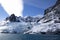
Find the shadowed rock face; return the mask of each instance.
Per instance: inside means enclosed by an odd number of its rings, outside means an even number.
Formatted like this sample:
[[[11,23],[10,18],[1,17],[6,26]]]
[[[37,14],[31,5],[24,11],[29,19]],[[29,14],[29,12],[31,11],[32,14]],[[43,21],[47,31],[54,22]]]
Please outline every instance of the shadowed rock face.
[[[57,0],[56,4],[60,4],[60,0]]]
[[[16,17],[13,13],[11,16],[6,18],[6,20],[8,20],[12,22],[15,22],[16,21]]]

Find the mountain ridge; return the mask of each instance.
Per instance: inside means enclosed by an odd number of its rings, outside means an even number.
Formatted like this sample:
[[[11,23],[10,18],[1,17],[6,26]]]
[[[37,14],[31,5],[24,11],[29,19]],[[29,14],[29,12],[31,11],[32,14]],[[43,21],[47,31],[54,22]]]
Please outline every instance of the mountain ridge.
[[[54,6],[48,8],[44,11],[45,13],[43,17],[42,18],[38,16],[36,17],[26,16],[28,17],[18,17],[13,14],[5,19],[5,21],[1,22],[0,21],[1,25],[0,23],[1,28],[0,26],[0,32],[3,33],[7,33],[5,32],[10,33],[21,33],[28,34],[26,33],[31,34],[60,34],[60,0],[56,0],[58,1],[54,4],[56,5],[52,5]],[[3,27],[2,28],[2,26],[3,26]]]

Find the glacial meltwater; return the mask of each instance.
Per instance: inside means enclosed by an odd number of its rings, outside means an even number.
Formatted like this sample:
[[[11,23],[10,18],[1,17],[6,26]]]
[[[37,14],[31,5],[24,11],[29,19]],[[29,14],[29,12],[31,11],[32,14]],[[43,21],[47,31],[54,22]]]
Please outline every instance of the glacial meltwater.
[[[44,35],[32,34],[5,34],[1,33],[3,34],[0,33],[0,40],[60,40],[60,35]]]

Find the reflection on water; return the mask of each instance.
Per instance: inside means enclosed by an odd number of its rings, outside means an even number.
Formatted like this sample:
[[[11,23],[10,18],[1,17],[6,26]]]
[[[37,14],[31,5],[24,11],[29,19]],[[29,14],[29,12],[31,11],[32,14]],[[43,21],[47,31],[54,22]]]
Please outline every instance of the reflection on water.
[[[60,40],[60,35],[37,35],[33,34],[35,35],[27,34],[0,34],[0,40]]]

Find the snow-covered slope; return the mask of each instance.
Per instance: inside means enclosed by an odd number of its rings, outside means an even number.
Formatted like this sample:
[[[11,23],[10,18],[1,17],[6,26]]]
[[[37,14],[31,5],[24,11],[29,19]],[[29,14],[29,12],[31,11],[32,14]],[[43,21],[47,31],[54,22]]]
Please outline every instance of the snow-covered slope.
[[[20,22],[22,23],[18,22],[11,22],[3,21],[5,22],[0,22],[1,23],[0,26],[0,32],[3,33],[22,33],[26,31],[27,31],[32,28],[32,25],[30,23]]]
[[[0,24],[0,32],[3,33],[22,33],[27,34],[25,33],[34,34],[38,34],[36,33],[41,34],[60,34],[60,1],[58,0],[57,0],[56,4],[51,7],[49,7],[49,8],[45,10],[44,16],[42,18],[38,16],[36,17],[37,16],[33,17],[29,16],[23,17],[18,17],[13,14],[5,19],[5,21],[1,21]]]
[[[23,33],[25,34],[26,33],[33,34],[37,33],[48,34],[60,34],[60,0],[57,0],[56,4],[46,9],[44,15],[40,20],[38,23],[41,23],[38,25],[34,25],[32,29],[26,32]]]
[[[48,34],[58,34],[58,33],[60,30],[60,23],[52,23],[55,21],[51,21],[51,22],[38,24],[39,25],[34,25],[34,27],[30,30],[26,32],[24,32],[24,34],[29,33],[30,34],[34,34],[38,33],[39,34],[43,33]]]

